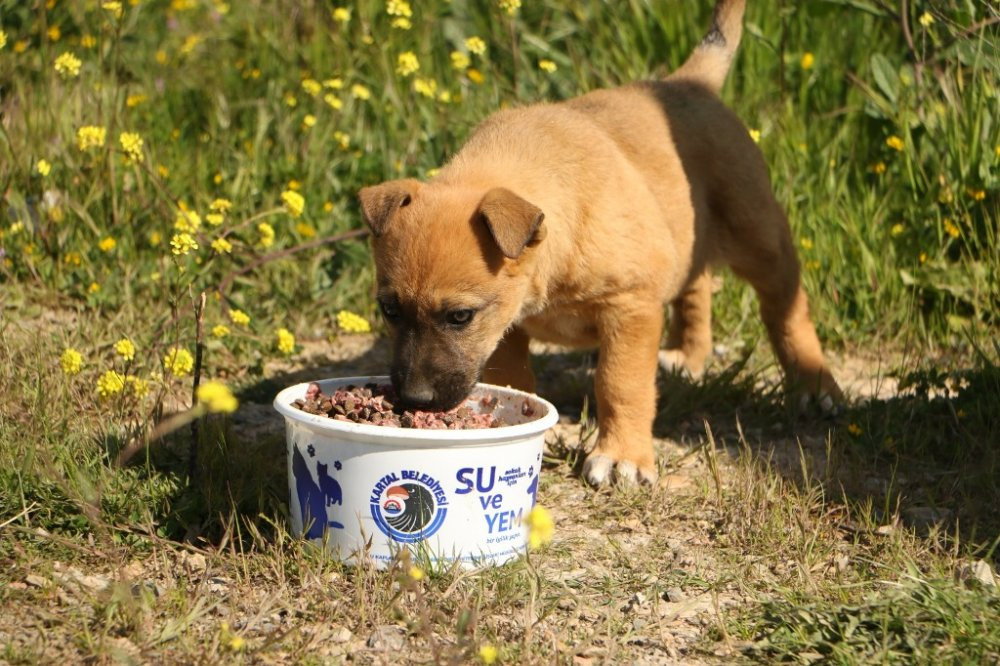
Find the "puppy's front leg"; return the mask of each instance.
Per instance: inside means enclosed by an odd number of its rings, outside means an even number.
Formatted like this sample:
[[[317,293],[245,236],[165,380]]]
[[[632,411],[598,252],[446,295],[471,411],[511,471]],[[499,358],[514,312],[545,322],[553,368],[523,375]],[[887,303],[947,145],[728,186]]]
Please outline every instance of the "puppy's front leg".
[[[663,305],[651,297],[638,299],[632,294],[608,305],[599,316],[600,349],[595,385],[597,399],[599,433],[596,446],[586,459],[583,470],[584,476],[591,484],[598,485],[609,481],[613,473],[619,482],[632,483],[640,481],[652,483],[657,475],[652,439],[652,428],[656,407],[656,376],[659,344],[662,331]]]

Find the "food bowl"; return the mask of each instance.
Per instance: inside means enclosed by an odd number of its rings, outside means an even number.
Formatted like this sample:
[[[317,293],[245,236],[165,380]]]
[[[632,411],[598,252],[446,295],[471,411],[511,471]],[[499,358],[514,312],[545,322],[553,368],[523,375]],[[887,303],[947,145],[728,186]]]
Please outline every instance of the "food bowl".
[[[286,421],[291,532],[325,545],[334,556],[353,565],[369,559],[377,568],[385,568],[404,547],[416,557],[440,566],[458,562],[465,568],[502,564],[519,556],[526,548],[526,531],[520,520],[534,506],[545,432],[559,419],[553,404],[531,393],[480,383],[463,405],[477,411],[485,409],[482,398],[497,400],[492,412],[504,425],[490,428],[455,430],[399,428],[337,420],[299,410],[292,402],[305,397],[309,382],[282,389],[273,402]],[[388,384],[388,377],[351,377],[316,381],[325,394],[347,385]]]

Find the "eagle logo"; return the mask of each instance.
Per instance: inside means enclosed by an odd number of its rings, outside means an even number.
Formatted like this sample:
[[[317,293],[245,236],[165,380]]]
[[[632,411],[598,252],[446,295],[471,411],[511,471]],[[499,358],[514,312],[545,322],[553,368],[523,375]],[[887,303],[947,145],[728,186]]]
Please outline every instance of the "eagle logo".
[[[433,493],[422,483],[412,480],[392,485],[385,489],[378,499],[372,498],[371,507],[372,515],[379,528],[388,536],[397,542],[411,543],[425,539],[433,534],[440,528],[447,510],[445,506],[438,506]]]

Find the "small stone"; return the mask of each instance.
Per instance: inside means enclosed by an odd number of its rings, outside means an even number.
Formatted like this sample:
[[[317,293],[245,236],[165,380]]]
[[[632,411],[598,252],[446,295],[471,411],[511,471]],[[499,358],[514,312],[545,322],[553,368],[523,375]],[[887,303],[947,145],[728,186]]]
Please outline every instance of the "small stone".
[[[393,625],[384,625],[376,628],[369,637],[367,641],[368,647],[374,650],[383,651],[390,651],[399,650],[403,648],[405,644],[405,630],[399,626]]]
[[[995,575],[990,565],[985,561],[980,559],[972,562],[965,562],[960,564],[955,571],[955,576],[956,580],[963,583],[967,586],[971,587],[977,584],[991,588],[997,587],[997,583]]]
[[[345,643],[349,641],[353,638],[353,633],[346,627],[340,627],[334,630],[330,636],[330,640],[335,643]]]
[[[687,599],[687,595],[678,587],[671,587],[665,592],[664,597],[667,601],[676,603]]]
[[[51,582],[46,578],[35,574],[28,574],[25,578],[24,582],[31,586],[41,588],[47,587]]]

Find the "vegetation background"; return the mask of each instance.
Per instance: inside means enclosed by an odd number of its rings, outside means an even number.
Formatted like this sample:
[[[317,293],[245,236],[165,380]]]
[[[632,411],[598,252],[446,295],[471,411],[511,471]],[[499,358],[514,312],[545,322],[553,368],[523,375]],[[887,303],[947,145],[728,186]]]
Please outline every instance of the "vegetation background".
[[[378,323],[371,295],[372,272],[354,196],[361,186],[397,176],[430,177],[485,115],[503,106],[553,100],[668,72],[682,61],[710,24],[711,2],[459,0],[360,2],[168,0],[0,0],[0,552],[3,614],[25,622],[0,622],[0,659],[17,662],[62,660],[335,660],[360,650],[377,662],[369,630],[401,625],[414,659],[535,661],[585,659],[775,659],[991,661],[1000,658],[1000,602],[994,586],[952,581],[952,574],[995,563],[1000,501],[1000,346],[998,8],[987,0],[884,2],[876,0],[750,1],[738,59],[723,94],[759,143],[793,226],[820,336],[839,359],[862,359],[860,373],[890,387],[856,399],[839,416],[812,421],[786,407],[772,381],[751,291],[726,279],[714,303],[720,358],[704,382],[669,384],[659,432],[688,447],[663,463],[667,473],[687,459],[702,461],[688,497],[664,487],[642,496],[620,491],[586,494],[572,475],[575,448],[551,464],[542,502],[566,501],[555,545],[505,572],[414,574],[404,566],[393,578],[341,568],[286,537],[284,479],[253,472],[274,462],[274,449],[249,447],[259,436],[233,428],[254,402],[265,403],[294,368],[312,368]],[[673,526],[696,543],[711,522],[713,566],[680,575],[682,558],[638,563],[607,540],[593,556],[604,574],[567,582],[585,528],[603,532],[641,516],[644,552],[670,552],[666,502],[704,517]],[[694,638],[654,641],[630,614],[680,584],[716,599]],[[828,453],[820,467],[788,475],[770,467],[772,444],[811,442]],[[265,589],[286,614],[263,629],[235,599]],[[576,394],[569,413],[587,430],[585,389],[559,375],[550,388]],[[767,576],[740,568],[756,557],[797,563]],[[108,583],[64,589],[67,572],[93,571]],[[229,579],[230,602],[211,597],[211,572]],[[866,563],[828,576],[816,562]],[[189,438],[197,443],[197,482],[190,482]],[[230,388],[244,404],[228,419],[203,414],[233,409]],[[188,426],[147,448],[148,438],[183,423]],[[716,444],[733,454],[720,472]],[[309,587],[336,588],[336,594],[309,596]],[[851,492],[873,478],[879,492]],[[505,624],[508,607],[525,618]],[[698,434],[676,429],[694,419]],[[337,647],[316,657],[317,642]],[[351,635],[337,643],[331,625]]]

